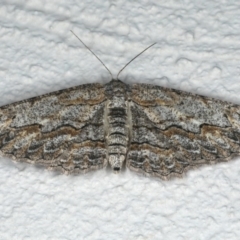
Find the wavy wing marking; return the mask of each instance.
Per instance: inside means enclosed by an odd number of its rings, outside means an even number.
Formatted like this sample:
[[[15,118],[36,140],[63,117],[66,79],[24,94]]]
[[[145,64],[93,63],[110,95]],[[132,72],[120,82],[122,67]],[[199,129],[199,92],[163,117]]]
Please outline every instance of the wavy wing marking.
[[[104,87],[100,84],[87,84],[55,92],[4,106],[0,108],[0,155],[9,157],[16,160],[44,165],[49,168],[59,168],[66,172],[84,172],[105,167],[107,163],[106,154],[106,148],[104,139],[103,115],[106,98],[105,99]]]
[[[173,176],[181,176],[187,169],[196,167],[205,164],[210,164],[228,160],[235,156],[240,155],[240,106],[226,102],[184,92],[166,88],[144,84],[134,84],[132,90],[132,104],[131,108],[132,118],[132,136],[129,150],[127,158],[127,166],[132,170],[159,177],[163,179],[167,179]]]

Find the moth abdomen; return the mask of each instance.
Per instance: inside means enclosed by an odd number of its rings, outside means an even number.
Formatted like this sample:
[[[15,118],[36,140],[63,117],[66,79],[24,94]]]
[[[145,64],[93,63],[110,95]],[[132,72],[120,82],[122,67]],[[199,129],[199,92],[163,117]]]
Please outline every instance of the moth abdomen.
[[[128,114],[126,100],[126,95],[125,91],[121,87],[121,82],[119,82],[120,85],[116,86],[119,90],[112,89],[112,93],[117,93],[117,94],[109,97],[109,102],[106,107],[107,107],[106,111],[107,129],[106,140],[108,152],[108,160],[114,172],[120,171],[124,162],[126,158],[127,148],[129,144],[129,130],[127,125],[128,121]]]

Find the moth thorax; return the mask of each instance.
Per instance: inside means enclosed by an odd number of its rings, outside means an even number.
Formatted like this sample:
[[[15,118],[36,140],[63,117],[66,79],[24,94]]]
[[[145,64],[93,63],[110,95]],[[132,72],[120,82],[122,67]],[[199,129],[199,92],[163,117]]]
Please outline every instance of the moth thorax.
[[[126,108],[126,103],[125,96],[113,96],[111,100],[111,102],[110,102],[108,107],[111,108]]]
[[[121,169],[124,161],[125,159],[125,157],[124,156],[119,154],[120,155],[110,155],[109,158],[109,162],[114,172],[115,173],[121,172],[120,171]]]

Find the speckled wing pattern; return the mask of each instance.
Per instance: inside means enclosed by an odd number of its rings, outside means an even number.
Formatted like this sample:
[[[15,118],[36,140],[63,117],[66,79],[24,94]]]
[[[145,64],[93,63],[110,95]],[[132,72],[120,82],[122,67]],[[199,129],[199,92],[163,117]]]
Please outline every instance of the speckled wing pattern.
[[[105,167],[110,164],[114,172],[120,172],[125,162],[127,167],[132,170],[147,175],[168,179],[174,176],[180,176],[189,169],[203,165],[225,161],[240,154],[240,106],[230,103],[189,93],[147,84],[140,84],[128,85],[119,80],[113,80],[106,84],[87,84],[59,91],[0,107],[0,155],[9,157],[16,160],[40,164],[52,169],[58,168],[67,173],[83,173]]]
[[[132,88],[132,98],[133,103],[131,109],[133,122],[132,131],[132,136],[127,158],[127,166],[133,170],[165,179],[175,176],[181,176],[186,170],[205,164],[211,164],[227,160],[240,154],[240,106],[230,103],[177,90],[144,84],[135,84]]]
[[[4,106],[0,108],[0,154],[9,157],[18,161],[41,164],[49,168],[60,168],[65,172],[85,172],[103,167],[107,165],[106,152],[106,147],[104,141],[103,118],[103,112],[106,100],[104,92],[104,86],[100,84],[87,84],[55,92]]]

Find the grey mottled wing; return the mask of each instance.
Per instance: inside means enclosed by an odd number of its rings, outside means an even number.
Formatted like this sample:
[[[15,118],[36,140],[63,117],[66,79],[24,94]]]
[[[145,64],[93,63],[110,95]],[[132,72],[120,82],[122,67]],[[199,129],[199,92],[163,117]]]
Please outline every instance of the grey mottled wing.
[[[0,155],[9,157],[16,160],[44,165],[49,168],[59,168],[66,172],[85,172],[103,167],[107,165],[106,152],[106,147],[104,141],[103,112],[106,99],[104,91],[104,86],[100,84],[87,84],[55,92],[4,106],[0,108]]]
[[[132,118],[132,127],[131,140],[127,158],[127,165],[131,170],[167,179],[172,176],[176,175],[181,176],[187,169],[204,164],[210,164],[228,160],[231,158],[240,154],[240,106],[235,105],[227,102],[162,87],[144,84],[135,84],[132,88],[132,104],[131,108]]]

